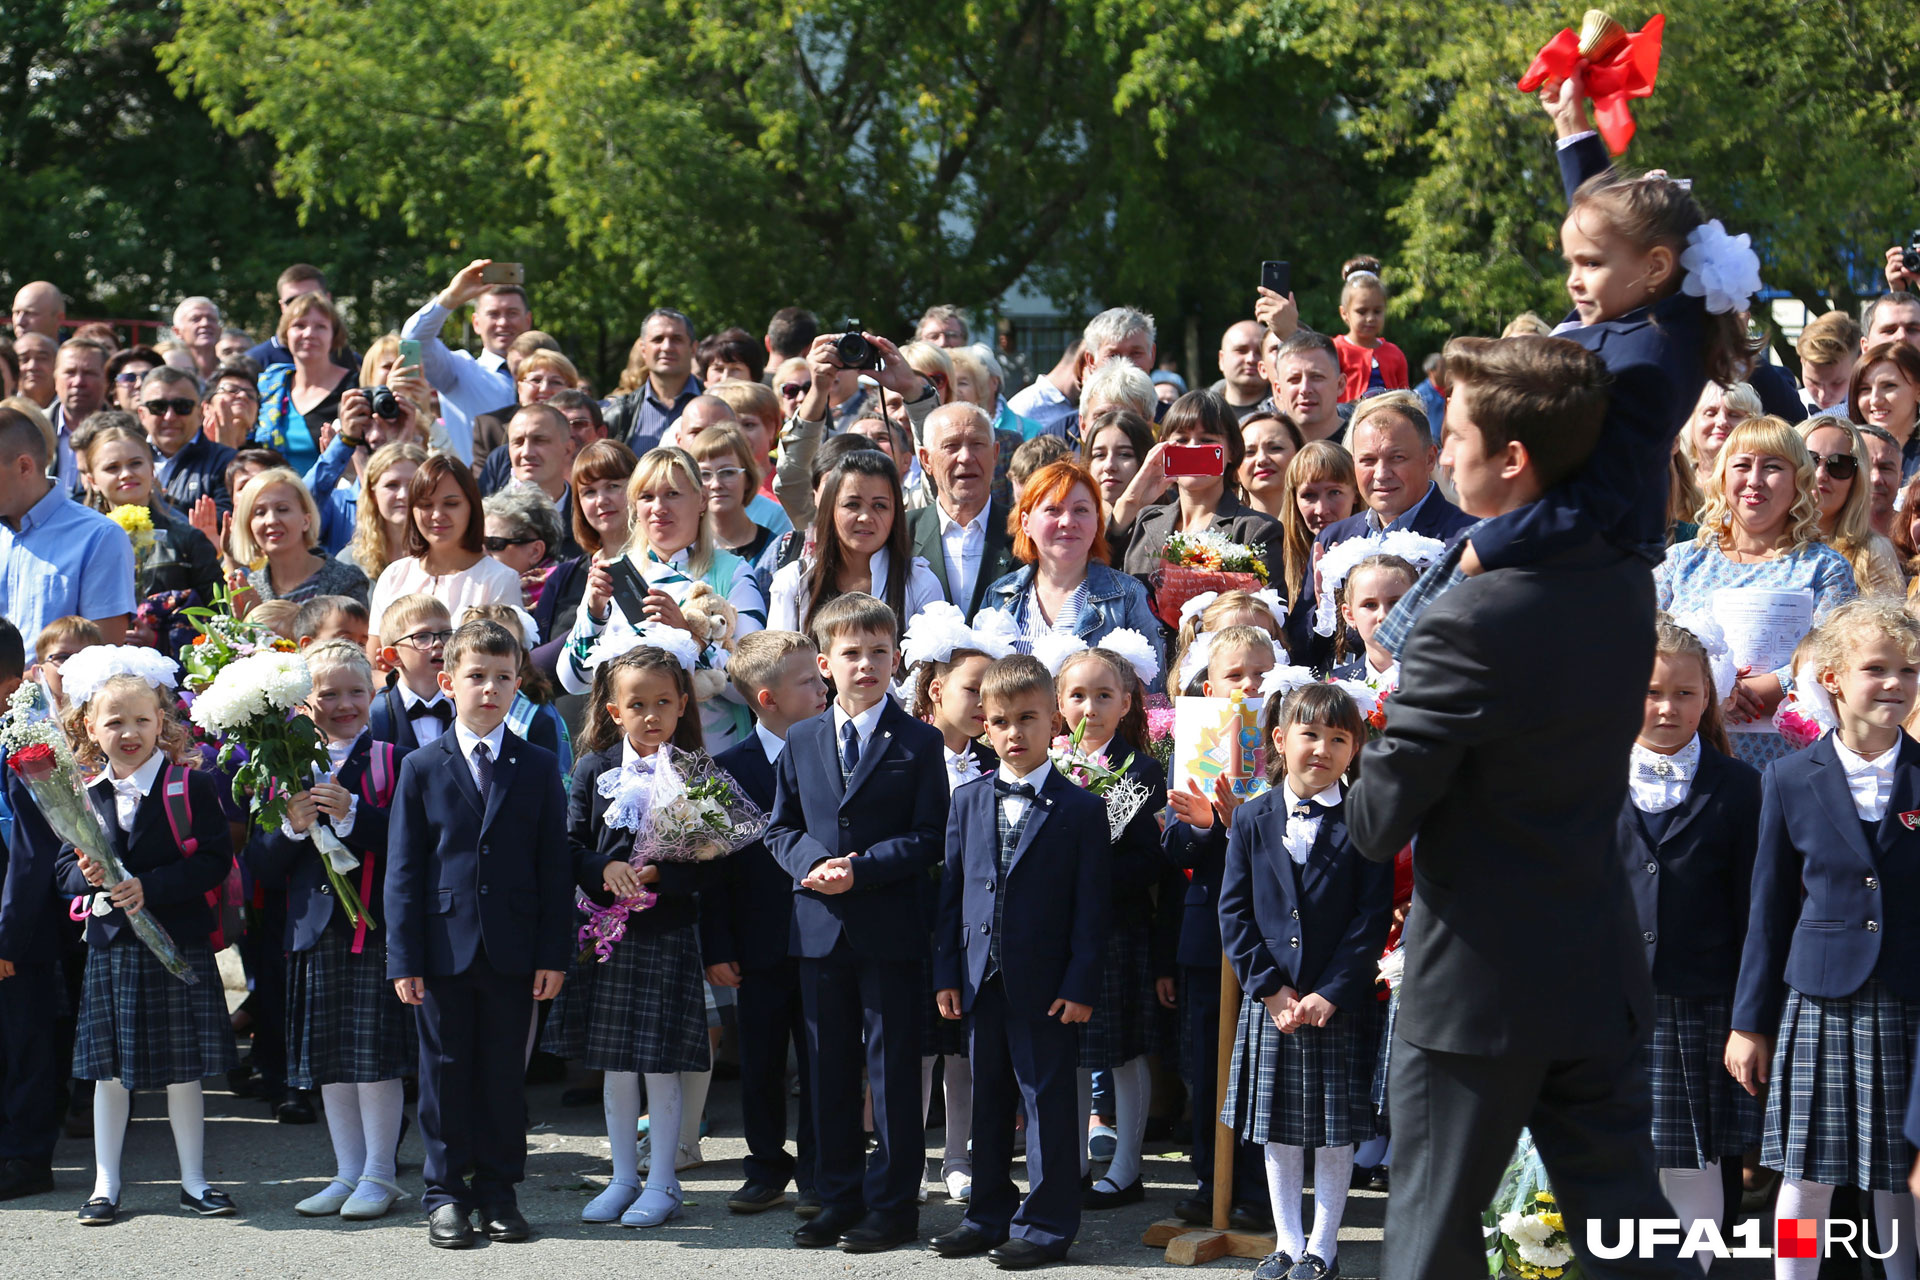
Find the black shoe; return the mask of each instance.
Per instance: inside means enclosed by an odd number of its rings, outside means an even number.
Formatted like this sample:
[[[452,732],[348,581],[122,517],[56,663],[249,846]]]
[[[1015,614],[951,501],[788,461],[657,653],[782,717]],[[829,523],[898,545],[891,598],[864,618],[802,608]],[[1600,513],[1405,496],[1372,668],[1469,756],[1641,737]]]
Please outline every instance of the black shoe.
[[[1253,1280],[1284,1280],[1293,1265],[1291,1257],[1282,1252],[1277,1251],[1270,1254],[1257,1266],[1252,1274]]]
[[[797,1195],[794,1206],[795,1215],[803,1219],[810,1219],[818,1215],[822,1210],[822,1202],[817,1192],[802,1189]]]
[[[88,1201],[78,1213],[77,1218],[82,1225],[94,1226],[111,1224],[115,1219],[117,1212],[117,1203],[102,1197],[96,1197]]]
[[[1212,1207],[1210,1199],[1199,1195],[1182,1198],[1175,1205],[1173,1210],[1174,1216],[1185,1222],[1195,1226],[1210,1227],[1212,1220]]]
[[[304,1090],[289,1091],[284,1100],[275,1106],[275,1117],[278,1122],[289,1124],[314,1124],[318,1120],[310,1093]]]
[[[1235,1230],[1254,1232],[1270,1232],[1274,1229],[1270,1208],[1255,1202],[1234,1204],[1230,1207],[1229,1224]]]
[[[203,1196],[195,1197],[183,1187],[180,1193],[180,1205],[204,1217],[233,1216],[237,1211],[237,1205],[227,1193],[216,1188],[209,1188]]]
[[[1062,1260],[1062,1255],[1057,1255],[1025,1239],[1013,1238],[989,1251],[987,1258],[1002,1270],[1025,1270]]]
[[[515,1243],[527,1241],[531,1235],[528,1223],[515,1205],[507,1204],[489,1209],[483,1209],[481,1213],[482,1229],[489,1240],[499,1243]]]
[[[0,1200],[17,1198],[45,1193],[54,1189],[53,1175],[50,1167],[40,1165],[25,1159],[8,1159],[0,1170]]]
[[[890,1215],[871,1212],[842,1234],[839,1247],[850,1254],[862,1254],[886,1251],[916,1241],[918,1237],[917,1214]]]
[[[472,1229],[469,1212],[457,1203],[445,1203],[433,1210],[429,1216],[429,1243],[434,1247],[444,1249],[466,1249],[474,1243],[474,1233]]]
[[[1388,1165],[1380,1165],[1373,1168],[1368,1184],[1368,1190],[1384,1194],[1390,1191],[1390,1177]]]
[[[771,1183],[750,1181],[727,1198],[726,1205],[731,1212],[742,1214],[758,1213],[785,1203],[786,1194],[784,1186]]]
[[[1286,1280],[1334,1280],[1338,1275],[1337,1261],[1333,1264],[1328,1264],[1314,1254],[1305,1253],[1286,1274]]]
[[[1082,1204],[1083,1211],[1105,1210],[1144,1201],[1144,1183],[1142,1179],[1137,1179],[1127,1187],[1112,1191],[1099,1190],[1101,1184],[1112,1186],[1105,1178],[1083,1193]]]
[[[846,1231],[863,1220],[856,1210],[845,1208],[821,1208],[816,1215],[793,1232],[792,1237],[796,1246],[806,1248],[822,1248],[837,1245]]]
[[[973,1224],[963,1221],[959,1227],[952,1232],[933,1237],[929,1243],[934,1252],[949,1259],[974,1255],[999,1247],[1005,1241],[996,1239]]]

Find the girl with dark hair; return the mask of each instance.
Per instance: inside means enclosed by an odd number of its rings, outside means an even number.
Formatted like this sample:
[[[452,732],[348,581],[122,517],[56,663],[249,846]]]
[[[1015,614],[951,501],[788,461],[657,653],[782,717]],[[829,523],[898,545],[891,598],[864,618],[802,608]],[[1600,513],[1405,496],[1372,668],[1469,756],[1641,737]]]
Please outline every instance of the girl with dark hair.
[[[383,616],[390,602],[407,595],[426,594],[445,603],[451,617],[459,617],[471,606],[499,603],[519,604],[523,594],[518,572],[485,554],[481,495],[471,470],[450,454],[430,454],[414,473],[409,492],[409,526],[406,555],[390,564],[381,574],[369,600],[370,646],[378,651]]]
[[[810,620],[825,603],[850,591],[870,594],[888,604],[898,617],[902,634],[922,608],[944,597],[940,583],[924,560],[913,557],[898,471],[890,458],[876,450],[858,449],[845,455],[824,478],[815,519],[811,555],[782,567],[772,578],[769,627],[806,633]]]
[[[1238,420],[1223,398],[1208,391],[1193,391],[1181,397],[1169,408],[1159,430],[1160,445],[1220,446],[1224,465],[1221,473],[1174,476],[1171,495],[1140,513],[1124,562],[1124,570],[1145,580],[1160,566],[1167,537],[1170,533],[1210,530],[1231,542],[1253,545],[1275,578],[1282,559],[1285,534],[1277,521],[1240,501],[1238,476],[1246,448]],[[1165,449],[1155,463],[1164,468]]]

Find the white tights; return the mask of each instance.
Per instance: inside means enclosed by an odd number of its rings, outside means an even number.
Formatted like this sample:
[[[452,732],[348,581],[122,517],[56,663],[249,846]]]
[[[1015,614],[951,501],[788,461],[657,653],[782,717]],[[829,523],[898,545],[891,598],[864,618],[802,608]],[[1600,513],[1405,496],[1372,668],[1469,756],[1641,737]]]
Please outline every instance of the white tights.
[[[1718,1228],[1724,1211],[1724,1197],[1720,1163],[1716,1160],[1699,1169],[1663,1168],[1659,1170],[1660,1187],[1681,1225],[1683,1239],[1697,1221],[1710,1221]],[[1710,1253],[1703,1251],[1695,1255],[1704,1273],[1710,1266],[1712,1261]]]
[[[1875,1231],[1881,1243],[1894,1238],[1898,1247],[1883,1263],[1888,1280],[1916,1280],[1915,1201],[1910,1193],[1874,1191],[1871,1195]],[[1809,1181],[1783,1178],[1776,1207],[1777,1219],[1806,1218],[1826,1220],[1834,1187]],[[1816,1280],[1822,1259],[1816,1258],[1779,1258],[1775,1260],[1775,1280]]]
[[[972,1122],[972,1080],[969,1059],[964,1055],[945,1055],[942,1082],[945,1100],[945,1146],[942,1164],[942,1178],[957,1172],[971,1174],[969,1146]],[[921,1077],[924,1123],[930,1113],[933,1089],[934,1056],[924,1056],[921,1060]]]
[[[352,1190],[365,1179],[390,1184],[396,1182],[396,1152],[404,1109],[404,1084],[398,1078],[366,1084],[331,1084],[321,1086],[322,1103],[336,1159],[335,1183]]]
[[[94,1093],[94,1140],[97,1170],[93,1198],[104,1198],[118,1205],[122,1188],[122,1159],[131,1106],[131,1093],[118,1079],[96,1082]],[[204,1173],[204,1099],[200,1081],[171,1084],[166,1088],[168,1116],[176,1148],[182,1188],[198,1198],[210,1189]]]
[[[1151,1070],[1146,1056],[1142,1055],[1111,1069],[1116,1139],[1114,1154],[1103,1180],[1116,1190],[1123,1190],[1139,1180],[1142,1169],[1142,1152],[1151,1094]],[[1080,1146],[1082,1173],[1087,1172],[1088,1158],[1085,1136],[1092,1113],[1092,1070],[1084,1069],[1079,1072],[1079,1086],[1082,1140]]]
[[[606,1071],[603,1080],[603,1098],[612,1162],[612,1183],[637,1188],[641,1186],[638,1170],[637,1128],[640,1111],[640,1075],[636,1073]],[[644,1075],[650,1120],[650,1134],[679,1134],[682,1121],[683,1075],[705,1075],[709,1073],[649,1074]],[[678,1189],[680,1184],[675,1169],[677,1150],[655,1143],[645,1186],[663,1189]]]
[[[1304,1148],[1269,1142],[1265,1146],[1265,1160],[1275,1227],[1275,1249],[1297,1262],[1309,1252],[1331,1266],[1337,1259],[1338,1233],[1348,1195],[1354,1160],[1354,1148],[1351,1144],[1314,1150],[1315,1211],[1310,1237],[1303,1228]]]

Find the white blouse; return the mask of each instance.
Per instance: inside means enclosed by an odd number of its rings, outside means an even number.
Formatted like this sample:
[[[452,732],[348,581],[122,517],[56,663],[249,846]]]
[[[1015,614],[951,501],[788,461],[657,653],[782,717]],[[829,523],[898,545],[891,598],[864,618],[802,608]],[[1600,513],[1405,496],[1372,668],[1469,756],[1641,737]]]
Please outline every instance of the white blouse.
[[[506,565],[485,555],[472,568],[440,577],[429,574],[418,557],[407,557],[394,561],[381,574],[369,600],[369,633],[390,640],[381,634],[381,626],[386,609],[395,599],[417,593],[432,596],[446,605],[456,628],[464,612],[472,606],[504,603],[519,606],[523,598],[519,574]]]
[[[805,575],[810,563],[803,558],[785,565],[775,573],[769,588],[770,601],[767,624],[771,630],[806,631],[800,621],[807,594]],[[902,634],[915,616],[928,605],[946,598],[940,582],[923,558],[913,557],[904,597],[905,615],[899,620]],[[871,594],[885,600],[891,571],[891,552],[883,546],[870,556]]]

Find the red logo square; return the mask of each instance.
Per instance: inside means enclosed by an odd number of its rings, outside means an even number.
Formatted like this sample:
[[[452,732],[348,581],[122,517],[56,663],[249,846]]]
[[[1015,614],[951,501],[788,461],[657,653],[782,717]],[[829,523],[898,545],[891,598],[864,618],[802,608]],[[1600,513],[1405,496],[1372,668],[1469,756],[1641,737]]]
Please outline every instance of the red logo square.
[[[1776,1224],[1776,1255],[1781,1258],[1815,1258],[1820,1256],[1820,1242],[1819,1221],[1811,1219],[1777,1219]]]

